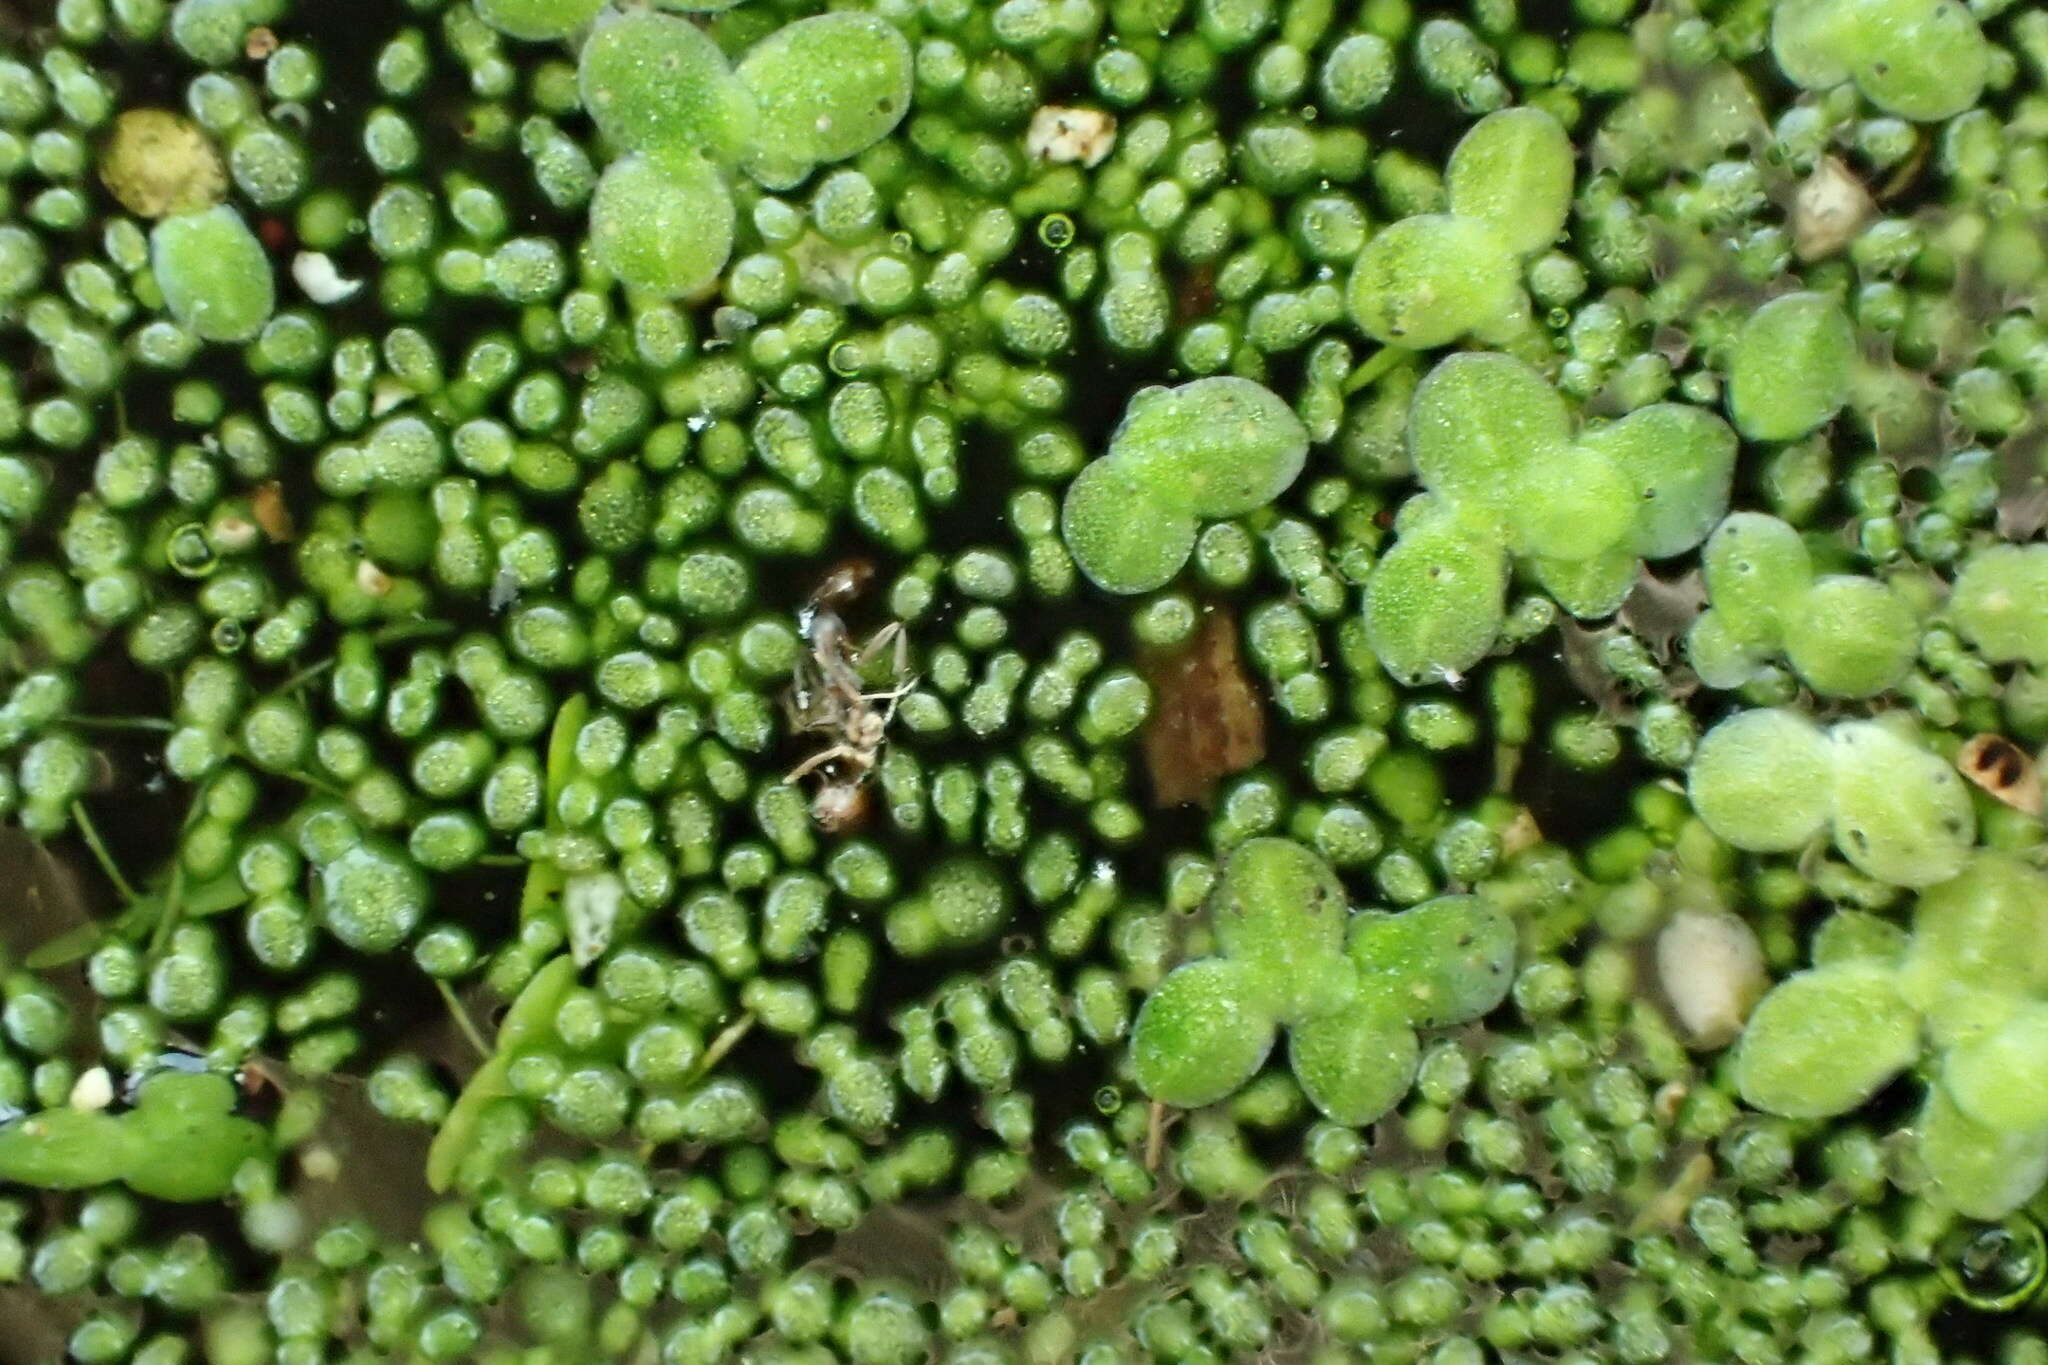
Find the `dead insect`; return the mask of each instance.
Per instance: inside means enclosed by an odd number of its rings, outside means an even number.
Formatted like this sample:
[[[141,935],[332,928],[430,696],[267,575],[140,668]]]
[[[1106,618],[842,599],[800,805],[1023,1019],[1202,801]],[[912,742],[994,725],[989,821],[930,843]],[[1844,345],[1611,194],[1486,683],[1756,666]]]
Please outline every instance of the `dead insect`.
[[[1963,776],[1999,801],[2033,816],[2041,816],[2044,807],[2042,782],[2034,760],[2020,747],[2004,736],[1981,732],[1965,742],[1956,755],[1956,766]]]
[[[837,609],[856,599],[873,576],[874,568],[863,561],[850,561],[829,571],[798,616],[807,649],[797,661],[792,684],[783,700],[792,733],[821,735],[825,746],[787,773],[783,781],[794,783],[816,774],[819,780],[810,811],[815,822],[830,833],[853,829],[864,821],[872,804],[864,785],[879,760],[898,706],[916,683],[909,670],[907,638],[900,623],[886,624],[864,643],[856,645]],[[890,661],[887,685],[872,689],[862,676],[884,657]]]

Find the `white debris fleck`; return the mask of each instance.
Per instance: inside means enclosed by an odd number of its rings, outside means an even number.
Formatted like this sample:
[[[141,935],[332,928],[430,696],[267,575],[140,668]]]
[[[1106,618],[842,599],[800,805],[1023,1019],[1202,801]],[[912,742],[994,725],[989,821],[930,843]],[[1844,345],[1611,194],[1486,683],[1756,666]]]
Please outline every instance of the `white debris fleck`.
[[[381,598],[388,595],[393,588],[392,577],[370,559],[358,559],[354,575],[356,587],[365,594],[373,598]]]
[[[1758,939],[1747,923],[1731,913],[1686,909],[1675,913],[1657,938],[1656,957],[1661,986],[1692,1045],[1709,1049],[1725,1046],[1739,1034],[1750,1011],[1768,984]]]
[[[363,286],[363,280],[344,278],[331,259],[325,253],[306,251],[297,253],[293,260],[291,269],[294,280],[312,302],[324,306],[342,302],[356,294]]]
[[[93,1066],[78,1076],[69,1094],[69,1106],[75,1110],[97,1112],[108,1108],[115,1095],[115,1088],[110,1074],[104,1066]]]
[[[1046,105],[1036,110],[1026,133],[1026,150],[1033,158],[1062,163],[1077,162],[1092,169],[1109,155],[1115,143],[1116,121],[1108,112],[1089,108]]]
[[[413,401],[417,396],[414,390],[395,377],[387,374],[378,376],[374,383],[371,404],[371,416],[380,418]]]
[[[1795,253],[1803,260],[1814,260],[1834,254],[1854,238],[1876,208],[1866,188],[1841,160],[1831,156],[1823,158],[1795,193],[1793,227]]]
[[[607,872],[577,874],[568,878],[563,891],[563,907],[569,933],[572,956],[578,965],[587,965],[602,956],[612,939],[625,898],[624,884],[617,875]]]

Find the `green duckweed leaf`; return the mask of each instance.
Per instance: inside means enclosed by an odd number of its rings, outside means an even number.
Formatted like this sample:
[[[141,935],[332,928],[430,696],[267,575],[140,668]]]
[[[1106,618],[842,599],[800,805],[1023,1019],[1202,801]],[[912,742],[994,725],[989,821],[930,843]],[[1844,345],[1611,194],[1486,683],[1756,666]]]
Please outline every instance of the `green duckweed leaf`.
[[[1708,538],[1702,553],[1702,570],[1710,601],[1732,637],[1776,648],[1782,637],[1782,625],[1791,605],[1802,600],[1814,577],[1810,551],[1797,530],[1778,518],[1763,513],[1737,512],[1725,517]]]
[[[1489,329],[1512,317],[1523,302],[1515,258],[1498,235],[1483,223],[1449,214],[1422,214],[1403,219],[1377,232],[1359,254],[1347,289],[1347,303],[1354,321],[1368,336],[1385,344],[1416,350],[1445,345],[1469,333]]]
[[[1541,374],[1521,361],[1497,352],[1462,352],[1439,362],[1417,385],[1408,411],[1407,442],[1411,462],[1425,487],[1457,502],[1499,509],[1511,498],[1521,468],[1544,463],[1568,447],[1571,419],[1562,398]]]
[[[1568,133],[1552,114],[1530,105],[1499,110],[1480,119],[1455,145],[1446,168],[1445,186],[1451,213],[1487,224],[1514,256],[1528,256],[1550,245],[1561,234],[1569,213],[1573,190],[1575,153]]]
[[[1717,609],[1709,608],[1696,617],[1685,638],[1686,659],[1706,687],[1730,691],[1748,682],[1771,657],[1772,650],[1763,643],[1742,636],[1730,628],[1728,618]]]
[[[426,876],[399,845],[381,836],[368,836],[330,860],[320,868],[321,912],[326,929],[345,945],[360,952],[387,953],[405,941],[425,915],[431,895]]]
[[[1219,957],[1192,962],[1175,969],[1145,998],[1133,1027],[1131,1051],[1134,1079],[1150,1098],[1182,1108],[1202,1107],[1227,1097],[1256,1074],[1270,1052],[1276,1035],[1276,1022],[1253,1003],[1258,991],[1251,970]]]
[[[162,1200],[191,1203],[218,1200],[226,1196],[242,1163],[270,1152],[270,1134],[259,1124],[234,1112],[239,1097],[235,1085],[226,1075],[164,1071],[147,1078],[138,1089],[136,1107],[121,1118],[131,1128],[133,1151],[122,1179],[138,1193]]]
[[[1101,458],[1083,469],[1068,487],[1062,510],[1062,534],[1075,563],[1099,588],[1119,594],[1150,592],[1173,580],[1192,553],[1200,523],[1193,513],[1161,507],[1153,499],[1144,482],[1120,462]]]
[[[1924,887],[1950,879],[1963,869],[1976,835],[1975,813],[1966,785],[1948,762],[1879,721],[1844,721],[1830,731],[1834,841],[1846,859],[1866,875],[1897,886]]]
[[[594,27],[579,56],[578,75],[583,104],[602,133],[622,150],[673,155],[696,152],[722,165],[736,161],[753,142],[757,117],[752,99],[716,43],[701,27],[679,17],[644,10],[610,15]]]
[[[2048,1130],[2006,1132],[1975,1121],[1964,1114],[1940,1085],[1931,1086],[1916,1122],[1919,1155],[1939,1197],[1968,1217],[1983,1219],[2001,1218],[2029,1200],[2048,1176]]]
[[[1108,458],[1125,467],[1149,492],[1153,502],[1208,519],[1242,516],[1270,503],[1293,483],[1305,465],[1309,434],[1291,408],[1265,386],[1235,376],[1215,376],[1167,389],[1146,390],[1134,397],[1109,443]]]
[[[912,80],[912,53],[903,33],[873,14],[842,10],[788,22],[745,53],[737,73],[760,110],[755,142],[747,162],[748,172],[769,188],[790,188],[816,165],[835,163],[858,154],[892,132],[909,109]]]
[[[1716,724],[1699,742],[1687,772],[1687,792],[1694,810],[1714,834],[1736,847],[1753,852],[1787,852],[1803,847],[1819,833],[1832,812],[1834,750],[1827,736],[1800,713],[1785,709],[1755,709],[1740,712]]]
[[[1856,25],[1845,50],[1856,86],[1878,108],[1897,117],[1920,122],[1939,122],[1975,107],[1990,75],[1992,52],[1973,14],[1956,0],[1860,0],[1854,8]]]
[[[1958,572],[1948,603],[1948,614],[1961,635],[1991,662],[2024,662],[2035,668],[2048,667],[2048,544],[1998,544],[1973,552]]]
[[[120,1179],[135,1158],[139,1135],[124,1122],[125,1116],[56,1107],[0,1126],[0,1182],[42,1189],[73,1190],[108,1184]]]
[[[253,231],[235,208],[222,204],[199,212],[172,216],[161,220],[151,233],[151,266],[168,309],[184,327],[208,342],[236,344],[253,340],[272,316],[276,305],[276,287],[270,261]]]
[[[1726,514],[1739,442],[1733,430],[1714,413],[1682,403],[1657,403],[1636,410],[1616,421],[1583,433],[1579,444],[1601,452],[1618,466],[1631,488],[1635,512],[1629,546],[1636,555],[1661,560],[1698,547]]]
[[[1417,518],[1373,568],[1365,590],[1364,615],[1368,643],[1387,672],[1406,685],[1420,685],[1463,676],[1492,649],[1504,620],[1508,561],[1497,532],[1480,517],[1462,516],[1447,508]]]
[[[1770,40],[1772,54],[1784,75],[1795,84],[1808,89],[1824,89],[1849,80],[1851,72],[1847,55],[1856,41],[1857,6],[1847,0],[1779,0],[1773,7]]]
[[[933,868],[924,885],[923,893],[936,927],[949,946],[960,947],[976,945],[994,937],[1008,922],[1013,911],[1009,884],[992,863],[979,855],[962,854],[948,857]]]
[[[1928,1013],[1939,1030],[1948,999],[1976,991],[2019,998],[2048,991],[2048,876],[2009,854],[1980,851],[1970,857],[1958,876],[1921,892],[1914,912],[1912,942],[1902,974],[1903,987],[1912,1003]]]
[[[1871,962],[1851,961],[1795,973],[1766,994],[1749,1019],[1735,1054],[1735,1079],[1746,1104],[1783,1117],[1816,1118],[1842,1113],[1861,1105],[1920,1054],[1920,1017],[1899,992],[1895,973]]]
[[[2048,1131],[2048,1002],[2025,1001],[2001,1025],[1956,1043],[1944,1055],[1940,1081],[1959,1110],[1972,1120],[2008,1134]]]
[[[1510,486],[1511,498],[1505,510],[1516,552],[1542,558],[1578,562],[1601,558],[1620,544],[1633,527],[1634,491],[1621,468],[1600,449],[1576,443],[1523,462]],[[1625,546],[1619,553],[1628,560],[1632,581],[1635,555]]]
[[[1833,417],[1848,399],[1856,339],[1849,318],[1836,300],[1815,292],[1799,292],[1776,297],[1748,316],[1739,331],[1729,360],[1727,400],[1734,426],[1753,441],[1791,441],[1808,433]]]
[[[1845,908],[1834,911],[1815,933],[1811,951],[1814,966],[1825,966],[1838,962],[1862,960],[1888,967],[1898,967],[1903,964],[1910,944],[1909,936],[1901,926],[1870,912]]]
[[[1294,1026],[1289,1035],[1289,1058],[1294,1075],[1311,1102],[1333,1122],[1356,1126],[1372,1123],[1389,1112],[1410,1090],[1419,1064],[1419,1038],[1396,1008],[1359,999],[1350,1006]]]
[[[1859,575],[1843,574],[1819,577],[1783,617],[1783,646],[1788,660],[1802,679],[1820,695],[1839,698],[1871,697],[1899,683],[1911,667],[1920,647],[1920,624],[1908,600],[1886,583]]]
[[[1248,840],[1230,855],[1211,901],[1210,914],[1219,947],[1228,959],[1246,968],[1261,1007],[1282,1023],[1291,1023],[1326,1010],[1345,996],[1351,983],[1342,951],[1349,908],[1341,883],[1324,859],[1290,838],[1265,837]]]
[[[553,1022],[560,1004],[576,983],[578,967],[570,956],[564,953],[540,968],[513,1001],[499,1027],[495,1052],[470,1078],[448,1112],[429,1147],[424,1169],[429,1188],[443,1194],[477,1143],[479,1123],[489,1106],[514,1094],[509,1080],[510,1060],[520,1052],[547,1044],[553,1036]]]
[[[108,928],[100,922],[90,921],[72,927],[44,941],[26,955],[22,964],[31,971],[45,971],[73,964],[91,955],[108,936]]]
[[[1503,1000],[1512,981],[1517,945],[1513,921],[1500,909],[1473,895],[1443,896],[1394,914],[1370,913],[1354,918],[1348,950],[1360,973],[1360,991],[1369,997],[1390,1002],[1416,1028],[1435,1028],[1466,1022],[1488,1013]]]
[[[684,152],[657,156],[629,155],[614,162],[601,176],[590,205],[591,246],[599,262],[630,290],[655,298],[684,298],[701,293],[716,282],[732,253],[736,221],[736,205],[721,173],[702,156]]]
[[[475,0],[477,14],[487,24],[510,37],[526,41],[545,41],[566,37],[595,19],[604,6],[605,0]]]
[[[1540,557],[1531,562],[1536,579],[1558,605],[1579,620],[1598,620],[1615,614],[1627,599],[1638,578],[1641,566],[1634,552],[1624,545],[1611,548],[1587,558],[1571,559]]]

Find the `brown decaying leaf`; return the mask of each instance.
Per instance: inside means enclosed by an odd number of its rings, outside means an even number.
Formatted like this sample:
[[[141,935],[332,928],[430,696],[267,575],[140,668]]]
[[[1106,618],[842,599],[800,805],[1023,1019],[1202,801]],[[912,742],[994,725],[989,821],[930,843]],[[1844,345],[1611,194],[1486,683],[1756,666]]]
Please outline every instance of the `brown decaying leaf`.
[[[263,532],[273,543],[286,543],[294,539],[295,529],[282,486],[279,482],[272,480],[258,485],[251,494],[250,503],[252,517]]]
[[[1156,699],[1142,738],[1155,806],[1163,808],[1192,802],[1207,805],[1220,779],[1249,768],[1266,755],[1265,720],[1261,699],[1241,660],[1235,614],[1221,606],[1207,608],[1193,640],[1185,650],[1152,663],[1147,674]]]
[[[1964,777],[1998,800],[2027,814],[2039,817],[2044,809],[2042,781],[2035,762],[2022,748],[2003,736],[1981,732],[1968,740],[1956,754],[1956,766]]]

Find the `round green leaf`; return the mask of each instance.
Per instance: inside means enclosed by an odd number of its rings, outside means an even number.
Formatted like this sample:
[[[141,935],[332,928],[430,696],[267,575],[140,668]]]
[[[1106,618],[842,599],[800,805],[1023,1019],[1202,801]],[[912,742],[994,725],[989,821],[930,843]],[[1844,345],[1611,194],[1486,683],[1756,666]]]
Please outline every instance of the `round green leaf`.
[[[1753,1011],[1735,1053],[1735,1081],[1746,1104],[1784,1117],[1817,1118],[1847,1112],[1863,1103],[1920,1054],[1919,1016],[1900,994],[1893,972],[1869,962],[1852,961],[1796,973],[1771,990]]]
[[[1847,401],[1856,341],[1850,320],[1835,299],[1815,292],[1798,292],[1772,299],[1748,317],[1738,333],[1729,362],[1727,399],[1731,418],[1743,435],[1758,441],[1790,441],[1806,434],[1830,419]]]
[[[724,165],[735,161],[751,143],[757,115],[752,101],[714,40],[700,26],[675,16],[642,10],[613,15],[596,25],[580,53],[578,73],[583,103],[602,133],[623,150],[674,154],[694,151]]]
[[[2007,1133],[2048,1131],[2048,1003],[2027,1000],[2005,1023],[1980,1035],[1959,1041],[1943,1057],[1942,1084],[1959,1109],[1972,1120]]]
[[[1956,577],[1948,605],[1948,615],[1964,638],[1993,663],[2024,662],[2036,668],[2048,667],[2048,543],[2027,545],[1999,544],[1975,551],[1965,562]]]
[[[276,304],[275,282],[269,259],[257,237],[234,207],[222,204],[200,212],[172,216],[161,220],[151,232],[151,266],[169,311],[183,326],[204,340],[219,343],[242,343],[253,339],[270,319]]]
[[[1386,671],[1403,684],[1420,685],[1461,677],[1492,649],[1505,616],[1506,558],[1496,534],[1480,520],[1445,510],[1419,519],[1374,566],[1365,590],[1364,615],[1368,643]]]
[[[1528,256],[1550,245],[1561,234],[1569,213],[1573,190],[1575,153],[1569,135],[1553,115],[1531,105],[1499,110],[1482,118],[1457,142],[1446,168],[1445,185],[1450,212],[1488,225],[1515,256]]]
[[[1289,1035],[1289,1058],[1295,1077],[1310,1100],[1330,1121],[1355,1126],[1371,1123],[1388,1113],[1410,1091],[1418,1066],[1420,1040],[1397,1010],[1360,1002],[1353,1007],[1294,1026]]]
[[[1908,600],[1886,583],[1858,575],[1845,574],[1820,577],[1793,605],[1783,621],[1783,645],[1787,658],[1801,679],[1824,697],[1861,698],[1875,695],[1901,682],[1919,652],[1920,624]]]
[[[2020,997],[2048,991],[2048,876],[2009,854],[1978,851],[1956,877],[1921,892],[1915,911],[1912,940],[1902,978],[1907,995],[1921,1009],[1938,1014],[1945,999],[1965,991]]]
[[[1360,990],[1370,999],[1387,1001],[1417,1028],[1441,1027],[1466,1022],[1486,1014],[1503,1000],[1512,981],[1516,957],[1516,931],[1507,914],[1474,895],[1451,895],[1435,899],[1396,914],[1375,913],[1356,917],[1348,949],[1360,972]]]
[[[1442,360],[1418,383],[1408,412],[1407,441],[1411,460],[1424,486],[1457,502],[1486,507],[1504,508],[1518,485],[1518,470],[1547,462],[1566,449],[1570,439],[1570,418],[1563,400],[1545,378],[1526,363],[1496,352],[1463,352]]]
[[[1615,422],[1584,432],[1579,444],[1601,452],[1619,467],[1633,494],[1634,518],[1629,547],[1640,557],[1661,560],[1698,547],[1726,513],[1739,443],[1733,430],[1714,413],[1684,404],[1656,403],[1634,411]]]
[[[232,1187],[236,1173],[246,1161],[264,1155],[270,1147],[268,1132],[254,1121],[232,1112],[239,1095],[230,1079],[219,1074],[165,1071],[150,1077],[138,1091],[137,1104],[125,1117],[135,1140],[135,1152],[124,1175],[125,1183],[142,1195],[174,1202],[205,1202],[223,1199]]]
[[[1247,968],[1257,989],[1260,1003],[1282,1023],[1290,1023],[1330,1008],[1333,990],[1349,986],[1348,975],[1331,970],[1343,963],[1342,948],[1349,907],[1341,884],[1325,860],[1290,838],[1265,837],[1248,840],[1230,855],[1209,906],[1219,949],[1231,960]]]
[[[1687,661],[1707,688],[1730,690],[1746,684],[1768,660],[1772,651],[1768,645],[1739,635],[1729,627],[1728,618],[1717,609],[1709,608],[1700,613],[1686,633],[1685,650]]]
[[[987,941],[1001,929],[1012,913],[1010,885],[990,861],[974,854],[956,854],[945,859],[932,869],[922,890],[936,926],[950,947],[969,946]]]
[[[1950,879],[1963,869],[1975,837],[1975,812],[1966,786],[1948,762],[1878,721],[1845,721],[1830,731],[1834,841],[1845,857],[1863,873],[1889,884],[1920,888]]]
[[[731,255],[737,211],[720,171],[696,153],[673,153],[659,156],[632,154],[615,161],[602,175],[590,205],[591,246],[601,264],[630,289],[655,298],[684,298],[700,293],[716,282]]]
[[[594,20],[604,6],[605,0],[475,0],[477,14],[487,24],[513,38],[529,41],[544,41],[565,37]]]
[[[1824,966],[1840,961],[1865,960],[1887,967],[1899,967],[1904,963],[1910,939],[1903,927],[1870,912],[1844,908],[1835,910],[1815,933],[1811,948],[1813,965]]]
[[[426,913],[432,896],[426,877],[399,846],[379,835],[356,843],[320,868],[321,909],[327,929],[346,946],[366,953],[389,952],[405,941]]]
[[[1858,6],[1849,0],[1778,0],[1772,9],[1771,48],[1774,59],[1789,81],[1808,89],[1822,89],[1840,84],[1851,77],[1848,55],[1856,41]]]
[[[1756,512],[1737,512],[1725,517],[1708,538],[1702,553],[1702,570],[1709,598],[1729,634],[1737,639],[1776,647],[1782,638],[1782,624],[1793,605],[1801,601],[1813,580],[1811,555],[1799,531],[1776,517]]]
[[[1990,74],[1992,50],[1970,10],[1955,0],[1861,0],[1854,6],[1856,22],[1847,51],[1853,79],[1863,95],[1884,112],[1913,121],[1940,122],[1968,110],[1978,103]]]
[[[1485,329],[1511,317],[1521,304],[1520,281],[1513,254],[1494,231],[1481,222],[1448,214],[1425,214],[1402,219],[1376,233],[1359,255],[1348,286],[1347,301],[1353,320],[1369,336],[1385,344],[1411,349],[1426,349],[1447,344],[1473,331]]]
[[[1758,852],[1792,851],[1806,844],[1821,830],[1831,812],[1833,751],[1827,736],[1797,711],[1758,708],[1737,713],[1712,727],[1697,745],[1687,774],[1688,794],[1695,812],[1717,836],[1741,849]]]
[[[1931,1086],[1915,1124],[1920,1158],[1940,1198],[1966,1216],[1981,1219],[1999,1219],[2022,1205],[2036,1193],[2048,1175],[2048,1129],[2023,1132],[2003,1131],[1978,1122],[1965,1115],[1940,1085]]]
[[[760,110],[756,141],[748,159],[748,172],[770,188],[790,188],[814,167],[856,155],[889,134],[905,116],[911,100],[912,52],[902,33],[872,13],[839,11],[804,18],[783,26],[746,52],[737,73]]]
[[[1603,452],[1588,445],[1569,445],[1520,465],[1505,514],[1517,553],[1577,562],[1600,557],[1621,542],[1631,528],[1635,509],[1633,490],[1619,466]],[[1632,564],[1635,555],[1625,551]]]
[[[1255,993],[1248,969],[1223,959],[1207,959],[1183,965],[1167,975],[1145,1000],[1133,1027],[1131,1051],[1134,1078],[1148,1097],[1183,1108],[1201,1107],[1226,1098],[1257,1073],[1272,1047],[1276,1031],[1274,1020],[1251,1003]]]
[[[1264,506],[1290,487],[1302,470],[1308,450],[1308,431],[1287,404],[1263,385],[1233,376],[1215,376],[1171,388],[1144,391],[1133,398],[1108,447],[1108,458],[1122,465],[1149,490],[1155,503],[1184,510],[1206,519],[1240,516]]]
[[[1068,487],[1062,510],[1062,535],[1075,563],[1096,585],[1111,593],[1130,594],[1152,591],[1173,580],[1192,553],[1200,523],[1193,513],[1159,506],[1139,478],[1120,462],[1101,458],[1083,469]]]
[[[1637,580],[1641,568],[1639,558],[1626,546],[1616,546],[1584,559],[1536,558],[1532,566],[1538,582],[1560,607],[1579,620],[1596,620],[1613,615],[1625,603]]]

